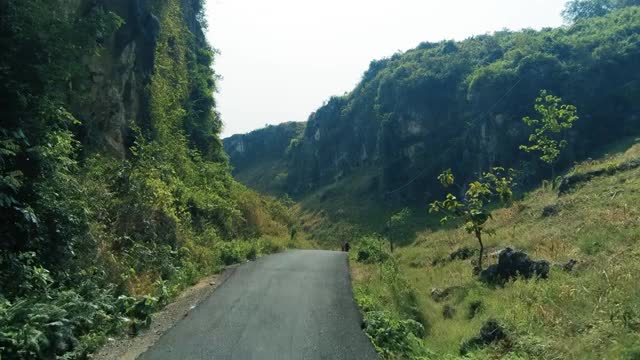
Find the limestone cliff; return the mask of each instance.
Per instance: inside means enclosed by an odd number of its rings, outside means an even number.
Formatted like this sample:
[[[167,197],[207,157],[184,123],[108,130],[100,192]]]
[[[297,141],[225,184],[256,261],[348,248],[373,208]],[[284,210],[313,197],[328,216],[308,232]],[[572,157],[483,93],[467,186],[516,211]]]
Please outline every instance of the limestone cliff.
[[[163,29],[157,13],[173,0],[160,1],[142,0],[85,0],[80,5],[82,12],[100,11],[110,11],[122,18],[122,25],[114,34],[98,40],[103,48],[98,54],[82,59],[83,64],[89,67],[89,77],[75,84],[81,95],[72,99],[72,112],[83,124],[82,142],[87,150],[95,150],[106,151],[119,157],[126,157],[128,147],[132,144],[133,138],[131,131],[132,127],[146,129],[152,126],[149,112],[150,100],[149,87],[156,64],[156,50],[158,39]],[[182,20],[189,34],[199,46],[207,48],[199,16],[202,5],[200,0],[176,0],[182,15]]]
[[[637,37],[639,7],[632,7],[603,17],[582,22],[566,28],[501,32],[474,37],[458,42],[423,43],[414,49],[372,63],[359,84],[347,95],[332,98],[310,115],[303,136],[292,145],[286,159],[286,192],[302,195],[360,172],[368,174],[370,183],[363,190],[381,197],[421,203],[442,190],[436,179],[441,171],[451,167],[461,181],[468,181],[497,165],[520,169],[518,183],[526,187],[551,174],[551,170],[535,156],[520,150],[519,145],[527,143],[531,130],[521,121],[524,116],[539,116],[532,106],[543,88],[560,97],[567,103],[577,106],[580,118],[574,128],[561,134],[568,143],[556,167],[565,167],[619,138],[640,132],[639,103],[632,98],[640,93],[640,80],[637,75],[640,62],[640,44]]]
[[[234,135],[224,139],[224,148],[234,166],[233,173],[238,180],[247,185],[262,191],[274,193],[280,193],[286,190],[284,186],[287,175],[287,153],[297,142],[304,130],[306,123],[298,122],[288,122],[274,126],[270,126],[245,134]]]

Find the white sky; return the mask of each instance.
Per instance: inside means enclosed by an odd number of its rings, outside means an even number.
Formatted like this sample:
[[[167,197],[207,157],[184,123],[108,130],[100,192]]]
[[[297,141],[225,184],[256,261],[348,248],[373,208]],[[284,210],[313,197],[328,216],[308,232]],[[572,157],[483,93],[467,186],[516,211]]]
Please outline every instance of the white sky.
[[[303,121],[332,95],[339,95],[351,90],[357,83],[371,60],[390,56],[398,50],[408,50],[423,41],[457,40],[506,28],[511,29],[553,27],[563,24],[560,15],[566,0],[327,0],[320,1],[297,0],[207,0],[206,14],[209,25],[208,39],[221,53],[216,59],[214,68],[223,78],[218,84],[217,104],[224,123],[223,137],[286,121]]]

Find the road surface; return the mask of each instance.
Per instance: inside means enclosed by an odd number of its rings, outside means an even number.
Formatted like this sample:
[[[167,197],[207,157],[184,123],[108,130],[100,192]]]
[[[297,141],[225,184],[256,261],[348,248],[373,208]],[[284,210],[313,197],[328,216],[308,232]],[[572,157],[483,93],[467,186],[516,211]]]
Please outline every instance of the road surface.
[[[140,356],[141,360],[234,359],[278,360],[295,359],[376,359],[377,355],[369,341],[360,328],[360,315],[353,300],[346,253],[323,251],[297,250],[264,257],[236,268],[235,273],[208,298],[204,300],[191,313],[165,334],[146,352]]]

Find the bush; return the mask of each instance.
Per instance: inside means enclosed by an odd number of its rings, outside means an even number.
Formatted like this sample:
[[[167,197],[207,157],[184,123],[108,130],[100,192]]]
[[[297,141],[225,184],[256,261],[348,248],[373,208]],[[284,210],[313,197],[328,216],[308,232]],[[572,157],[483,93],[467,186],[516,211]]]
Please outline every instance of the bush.
[[[381,288],[375,285],[357,286],[354,291],[356,301],[364,316],[363,329],[370,339],[376,350],[383,358],[396,359],[422,359],[427,357],[431,354],[424,346],[421,339],[425,336],[426,331],[424,325],[420,322],[426,322],[415,306],[415,296],[411,287],[401,275],[391,260],[384,263],[383,277],[385,286]],[[390,283],[392,279],[400,283],[400,289]]]
[[[402,357],[412,357],[422,352],[422,344],[420,338],[424,333],[424,329],[421,324],[411,319],[399,320],[394,318],[389,312],[383,311],[371,311],[365,313],[364,320],[364,329],[377,351],[385,357],[401,356]]]
[[[257,255],[257,250],[255,246],[251,246],[247,251],[245,255],[247,260],[254,261],[256,260],[258,253]]]
[[[286,249],[281,245],[269,239],[265,239],[263,238],[258,241],[257,245],[259,248],[259,253],[264,255],[269,254],[280,252]]]
[[[369,264],[377,263],[381,263],[388,259],[389,255],[385,249],[384,242],[379,237],[371,236],[365,236],[358,240],[356,248],[356,260],[359,262]]]
[[[155,309],[156,299],[149,297],[138,298],[121,296],[117,299],[113,297],[113,290],[101,290],[90,284],[81,284],[79,288],[85,287],[83,293],[71,290],[62,291],[48,290],[49,297],[20,299],[12,303],[7,300],[0,300],[0,347],[3,355],[10,359],[56,358],[63,355],[67,358],[82,358],[102,344],[106,336],[119,334],[127,325],[132,333],[149,324],[151,312]]]
[[[223,242],[217,246],[219,260],[225,265],[230,265],[238,263],[242,260],[242,256],[234,242]]]

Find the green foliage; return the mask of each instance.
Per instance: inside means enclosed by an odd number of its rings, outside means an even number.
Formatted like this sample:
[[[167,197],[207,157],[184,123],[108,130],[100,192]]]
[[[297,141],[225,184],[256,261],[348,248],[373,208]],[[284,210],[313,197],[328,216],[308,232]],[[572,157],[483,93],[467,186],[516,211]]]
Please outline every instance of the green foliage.
[[[124,158],[110,157],[84,133],[88,129],[106,130],[96,124],[110,122],[99,113],[79,120],[77,113],[87,99],[82,87],[94,74],[94,67],[120,55],[114,45],[120,38],[113,35],[125,20],[106,10],[111,4],[78,4],[66,1],[9,0],[1,5],[3,20],[0,24],[0,44],[4,50],[0,63],[0,107],[4,110],[0,133],[0,225],[0,353],[10,359],[85,358],[110,336],[136,332],[149,324],[151,313],[169,302],[171,298],[203,276],[219,271],[223,265],[255,259],[262,254],[281,250],[292,222],[290,208],[276,199],[263,197],[232,180],[219,136],[221,125],[213,97],[216,79],[211,66],[215,52],[206,42],[201,26],[202,1],[157,0],[151,9],[160,23],[154,54],[143,54],[154,59],[152,74],[134,74],[147,82],[137,118],[127,120]]]
[[[540,96],[536,99],[534,108],[540,114],[541,119],[532,119],[529,117],[524,117],[522,121],[534,130],[529,137],[529,141],[531,145],[521,145],[519,148],[527,152],[541,152],[540,159],[546,163],[553,166],[557,161],[561,151],[568,144],[567,140],[561,138],[562,134],[567,130],[572,128],[574,122],[578,120],[576,107],[572,105],[562,104],[562,99],[558,97],[548,94],[546,90],[540,90]]]
[[[478,168],[489,168],[497,164],[507,167],[524,169],[518,182],[526,187],[534,186],[547,177],[547,165],[516,149],[527,142],[531,130],[521,119],[531,113],[529,102],[539,96],[540,89],[546,89],[577,107],[584,116],[571,130],[569,141],[556,164],[556,169],[566,169],[576,161],[593,156],[596,149],[624,136],[637,133],[640,121],[636,115],[640,109],[636,100],[640,94],[640,76],[636,66],[640,61],[640,6],[615,8],[605,16],[581,20],[569,26],[543,30],[499,31],[490,35],[481,35],[457,42],[446,41],[421,44],[415,48],[371,63],[358,85],[348,94],[330,99],[309,117],[303,136],[294,142],[278,167],[278,173],[287,173],[286,192],[295,196],[303,196],[344,179],[353,179],[360,172],[373,173],[371,183],[360,189],[363,195],[381,197],[404,205],[409,201],[414,205],[432,200],[440,192],[424,189],[437,189],[436,177],[441,169],[451,167],[462,183],[473,181]],[[256,180],[265,167],[243,167],[243,173],[253,173]],[[431,156],[431,149],[438,149],[438,156]]]
[[[70,358],[83,358],[103,342],[101,336],[119,334],[126,328],[134,332],[149,324],[151,311],[155,308],[157,300],[150,297],[135,298],[123,296],[115,297],[113,288],[101,289],[90,279],[85,279],[72,290],[60,290],[52,287],[52,281],[49,277],[46,284],[37,292],[13,302],[6,300],[0,301],[0,349],[4,355],[11,359],[26,359],[59,357]],[[41,282],[36,274],[24,281]]]
[[[390,255],[386,252],[383,240],[376,236],[370,235],[359,238],[357,242],[355,247],[355,251],[356,261],[367,264],[380,263],[384,262]]]
[[[445,223],[451,219],[459,219],[463,223],[463,227],[466,232],[475,236],[479,243],[480,249],[478,268],[482,271],[482,262],[484,247],[482,240],[482,234],[489,234],[493,232],[485,228],[485,224],[492,216],[490,205],[493,199],[497,198],[504,203],[510,202],[513,194],[511,188],[515,185],[513,179],[513,170],[497,167],[491,172],[486,172],[477,180],[470,183],[461,200],[451,193],[447,194],[445,200],[431,202],[429,212],[431,213],[444,212],[445,216],[441,218],[441,223]],[[437,177],[445,188],[455,184],[455,179],[450,168]]]
[[[390,246],[391,252],[393,252],[393,244],[398,241],[406,235],[408,222],[411,215],[411,210],[408,208],[403,208],[403,209],[392,215],[387,222],[385,227],[387,231],[386,233]]]
[[[572,0],[567,3],[562,13],[562,15],[566,21],[573,22],[582,19],[603,16],[616,9],[631,6],[636,6],[640,5],[640,1],[636,0]]]
[[[419,359],[431,354],[425,347],[422,340],[426,333],[421,317],[416,318],[415,301],[415,291],[399,271],[396,260],[388,259],[382,265],[380,284],[385,284],[380,287],[374,286],[355,287],[355,299],[364,316],[364,330],[378,352],[383,358],[390,359],[402,358],[413,359]],[[413,305],[409,307],[405,305],[409,303]]]
[[[240,134],[224,139],[224,148],[229,157],[232,164],[234,177],[244,184],[259,191],[276,195],[284,195],[287,191],[288,173],[286,169],[286,160],[289,154],[299,143],[306,124],[302,122],[287,122],[276,125],[270,125],[246,134]]]
[[[377,351],[385,358],[392,358],[398,355],[404,355],[411,359],[416,357],[413,353],[420,353],[422,345],[420,339],[424,331],[421,324],[411,319],[399,320],[392,318],[389,313],[382,311],[371,311],[365,313],[364,320],[364,330],[368,335]]]
[[[418,309],[426,320],[424,343],[437,354],[426,357],[436,359],[573,359],[632,359],[637,356],[639,343],[640,305],[636,278],[628,275],[638,272],[640,255],[638,241],[640,232],[636,225],[640,209],[640,169],[634,167],[611,173],[605,171],[562,195],[540,188],[526,194],[511,206],[493,210],[491,226],[497,233],[485,241],[486,248],[497,249],[512,246],[554,264],[548,279],[518,279],[499,287],[488,287],[472,276],[472,269],[463,261],[437,261],[451,254],[451,247],[468,247],[473,241],[462,228],[451,227],[434,230],[428,227],[419,232],[416,243],[398,249],[395,255],[400,277],[406,279],[416,290]],[[379,279],[377,265],[364,265],[353,262],[352,266],[356,297],[361,291],[367,300],[359,303],[363,309],[385,310],[399,319],[408,318],[397,314],[397,305],[390,293],[392,288],[386,277],[394,272],[391,266],[382,268],[385,279]],[[577,174],[605,169],[637,159],[640,155],[638,139],[633,137],[602,151],[608,155],[578,164],[570,173]],[[474,350],[462,358],[458,353],[462,343],[478,334],[484,323],[490,319],[498,319],[509,336],[509,341]],[[545,208],[553,206],[558,212],[551,216],[541,216]],[[453,308],[457,311],[450,317],[442,317],[444,307]],[[572,259],[577,262],[570,272],[562,266]],[[430,289],[438,289],[436,298]]]

